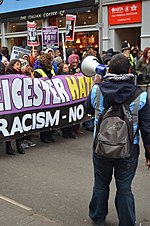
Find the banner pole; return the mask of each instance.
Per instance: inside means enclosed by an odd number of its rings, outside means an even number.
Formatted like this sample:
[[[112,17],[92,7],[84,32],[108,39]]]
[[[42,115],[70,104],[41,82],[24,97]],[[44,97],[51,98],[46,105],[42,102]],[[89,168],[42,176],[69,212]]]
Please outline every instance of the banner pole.
[[[62,37],[63,51],[63,55],[64,63],[66,63],[66,50],[64,38],[64,33],[62,31]]]
[[[34,46],[32,46],[32,54],[34,58]]]

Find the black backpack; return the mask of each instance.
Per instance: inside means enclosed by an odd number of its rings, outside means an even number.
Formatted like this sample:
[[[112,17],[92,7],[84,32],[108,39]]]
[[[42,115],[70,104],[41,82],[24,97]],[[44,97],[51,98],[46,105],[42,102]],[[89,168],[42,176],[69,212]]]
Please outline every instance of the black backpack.
[[[96,134],[94,142],[94,149],[96,153],[102,157],[107,158],[118,159],[122,159],[131,157],[131,154],[133,142],[136,132],[133,128],[133,125],[136,121],[138,124],[138,111],[140,95],[143,91],[139,88],[137,88],[135,94],[126,102],[120,105],[110,106],[108,110],[104,110],[102,114],[99,118]],[[132,115],[129,108],[130,102],[131,104],[134,100],[135,103]]]

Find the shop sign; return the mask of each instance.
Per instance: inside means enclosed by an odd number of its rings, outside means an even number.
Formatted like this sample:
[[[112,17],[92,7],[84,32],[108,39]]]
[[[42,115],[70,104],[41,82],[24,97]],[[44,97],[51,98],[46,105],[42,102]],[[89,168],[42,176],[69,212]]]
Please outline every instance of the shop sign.
[[[35,22],[31,22],[27,21],[27,45],[30,46],[39,46],[40,44],[39,42],[37,33],[36,28],[36,24]]]
[[[30,20],[41,19],[50,17],[59,15],[63,15],[65,12],[65,10],[63,10],[59,11],[47,12],[35,14],[31,15],[23,16],[20,17],[20,20]]]
[[[48,48],[58,48],[59,46],[59,40],[58,27],[56,26],[51,26],[47,27],[43,27],[42,30],[42,42],[43,50],[47,49]]]
[[[74,33],[75,29],[76,15],[68,15],[70,14],[66,15],[66,41],[74,41]]]
[[[140,23],[141,21],[142,4],[141,1],[136,2],[119,4],[111,5],[109,7],[109,25],[127,24],[134,23]]]

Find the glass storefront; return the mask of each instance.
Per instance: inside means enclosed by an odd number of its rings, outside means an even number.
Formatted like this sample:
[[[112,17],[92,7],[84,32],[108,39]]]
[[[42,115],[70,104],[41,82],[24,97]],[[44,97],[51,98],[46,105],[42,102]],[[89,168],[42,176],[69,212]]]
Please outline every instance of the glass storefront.
[[[98,22],[98,10],[96,9],[92,9],[88,8],[90,9],[84,10],[84,12],[76,11],[76,22],[75,37],[74,42],[69,42],[65,43],[66,48],[76,48],[78,52],[83,52],[89,44],[95,48],[99,47],[98,46],[98,31],[90,31],[89,27],[91,26],[95,26]],[[6,31],[6,38],[7,38],[8,42],[9,49],[10,49],[14,46],[19,46],[25,48],[29,48],[31,47],[27,47],[27,39],[26,35],[27,27],[27,21],[21,21],[21,20],[17,22],[9,22],[5,23]],[[59,43],[61,49],[62,47],[62,32],[66,33],[65,32],[66,20],[66,16],[67,15],[58,13],[58,15],[55,15],[45,19],[39,19],[33,20],[36,22],[39,35],[39,39],[41,44],[38,48],[40,50],[42,49],[41,34],[42,25],[45,26],[56,26],[60,29],[59,36]],[[82,27],[84,27],[84,31],[83,32],[78,32],[78,29],[82,31]],[[13,38],[13,33],[15,34],[14,36]],[[9,37],[8,38],[7,37],[7,33]],[[32,22],[34,21],[29,21]],[[11,38],[10,36],[11,33]]]

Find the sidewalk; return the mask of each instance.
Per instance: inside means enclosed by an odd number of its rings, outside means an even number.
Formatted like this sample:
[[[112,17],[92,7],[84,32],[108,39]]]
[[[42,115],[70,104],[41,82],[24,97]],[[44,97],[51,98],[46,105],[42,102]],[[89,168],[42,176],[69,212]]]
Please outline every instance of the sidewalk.
[[[14,204],[11,203],[5,200],[0,199],[0,226],[63,226],[52,221],[43,216],[41,216],[37,214],[30,208],[23,208]]]

